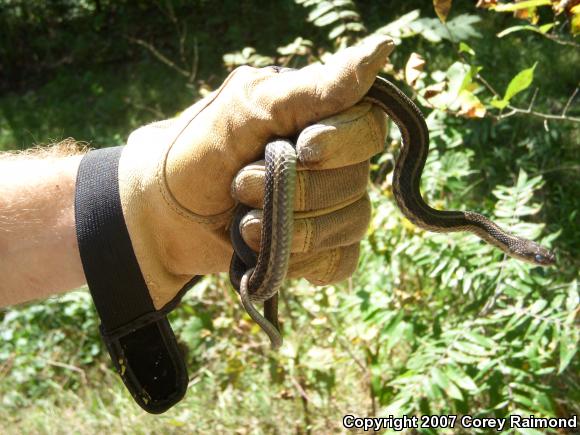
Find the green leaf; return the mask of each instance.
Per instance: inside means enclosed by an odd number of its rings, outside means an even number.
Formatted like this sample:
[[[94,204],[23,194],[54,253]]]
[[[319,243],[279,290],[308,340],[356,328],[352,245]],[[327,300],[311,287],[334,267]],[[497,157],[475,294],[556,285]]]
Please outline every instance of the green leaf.
[[[495,97],[491,100],[490,104],[494,107],[498,108],[499,109],[504,109],[510,103],[502,98],[501,100],[496,97]]]
[[[471,66],[464,78],[459,91],[460,92],[467,89],[473,82],[473,78],[481,71],[483,67],[479,66]]]
[[[578,345],[579,337],[578,329],[574,326],[570,327],[566,326],[561,332],[560,345],[560,363],[558,371],[558,374],[561,374],[568,366],[572,360],[578,349]]]
[[[351,23],[347,23],[346,26],[347,30],[351,32],[366,32],[366,29],[364,25],[358,22],[349,22]]]
[[[489,349],[492,349],[496,347],[496,345],[495,341],[488,338],[478,333],[470,331],[468,331],[465,335],[466,337],[475,343]]]
[[[526,89],[530,86],[533,80],[534,76],[534,71],[537,65],[537,61],[532,67],[525,69],[521,71],[510,81],[503,99],[507,101],[511,100],[512,97]]]
[[[545,24],[539,27],[540,33],[544,34],[548,32],[548,31],[552,29],[555,24],[556,23],[547,23],[549,24]]]
[[[467,44],[464,42],[460,42],[459,45],[459,52],[464,52],[469,54],[473,56],[475,55],[475,51]]]
[[[341,24],[333,29],[331,32],[330,31],[328,37],[331,41],[332,40],[342,35],[347,29],[345,25],[343,24]]]
[[[445,391],[447,395],[457,400],[463,400],[463,396],[461,392],[457,387],[441,370],[434,366],[431,370],[431,374],[433,381]]]
[[[454,344],[455,348],[460,351],[469,354],[480,356],[486,356],[490,353],[483,347],[467,342],[459,342],[459,341]]]
[[[481,21],[481,17],[477,15],[461,14],[446,23],[450,32],[444,31],[439,35],[445,39],[449,38],[449,33],[459,40],[465,40],[471,38],[478,38],[482,37],[481,33],[476,30],[475,25]],[[440,28],[445,28],[439,23]]]
[[[424,390],[427,396],[431,401],[435,401],[441,399],[443,395],[441,391],[435,382],[431,382],[431,378],[427,377],[424,377],[423,382]]]
[[[335,11],[331,11],[313,21],[314,26],[323,27],[327,25],[331,24],[340,19],[339,13]]]
[[[475,357],[471,355],[463,353],[453,350],[449,350],[448,353],[449,357],[454,361],[464,364],[475,364],[479,362],[480,362],[480,358]]]
[[[497,34],[497,37],[501,38],[515,32],[524,31],[531,31],[537,33],[544,34],[548,32],[554,25],[554,23],[549,23],[541,26],[525,25],[519,25],[510,27],[505,29]]]
[[[548,301],[544,299],[537,299],[528,309],[531,314],[537,314],[541,312],[548,305]]]
[[[503,109],[508,106],[510,100],[517,94],[521,92],[529,87],[533,81],[534,71],[537,65],[537,61],[532,67],[523,70],[514,76],[508,85],[504,97],[500,100],[499,98],[495,97],[491,100],[490,104],[495,107],[499,109]]]
[[[449,378],[457,384],[461,388],[468,391],[474,392],[478,390],[478,388],[474,381],[463,371],[457,366],[450,365],[445,368],[445,372]]]
[[[551,4],[551,0],[529,0],[516,3],[512,3],[497,5],[495,8],[496,11],[501,12],[511,12],[519,10],[526,9],[534,7],[549,5]]]
[[[575,310],[579,303],[580,297],[578,291],[578,285],[577,281],[573,281],[570,285],[566,301],[566,310],[570,312],[572,312]]]
[[[356,21],[360,19],[360,18],[359,14],[354,11],[344,10],[339,12],[339,17],[343,20],[352,20]]]
[[[520,394],[512,393],[511,396],[512,400],[517,403],[524,406],[528,409],[531,410],[535,410],[535,407],[533,401],[528,397]]]
[[[353,1],[349,0],[333,0],[333,3],[335,7],[340,8],[344,8],[349,7],[354,9],[355,7],[356,9],[356,5]]]
[[[454,62],[448,69],[446,73],[449,82],[448,87],[448,94],[451,99],[456,99],[460,92],[464,83],[464,81],[471,68],[469,65],[459,62]]]
[[[309,14],[307,19],[310,23],[311,22],[319,18],[324,15],[328,12],[334,9],[335,6],[331,3],[326,1],[318,4]]]

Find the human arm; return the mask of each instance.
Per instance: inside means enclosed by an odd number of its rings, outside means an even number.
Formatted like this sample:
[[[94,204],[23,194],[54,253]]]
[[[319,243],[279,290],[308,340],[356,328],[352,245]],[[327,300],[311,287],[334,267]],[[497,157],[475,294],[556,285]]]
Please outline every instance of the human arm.
[[[45,297],[81,286],[85,281],[77,245],[74,223],[74,200],[75,180],[79,163],[83,152],[69,140],[58,145],[44,149],[21,153],[0,153],[0,306],[7,306]]]

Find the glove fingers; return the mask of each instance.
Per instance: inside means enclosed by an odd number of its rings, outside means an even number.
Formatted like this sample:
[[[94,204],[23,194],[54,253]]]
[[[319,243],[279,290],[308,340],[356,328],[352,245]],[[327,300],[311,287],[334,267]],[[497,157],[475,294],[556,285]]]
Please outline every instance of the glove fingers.
[[[355,243],[350,245],[322,251],[314,253],[299,253],[291,255],[290,263],[288,273],[288,278],[297,278],[304,277],[311,283],[315,285],[326,285],[341,281],[348,278],[353,274],[357,267],[360,249],[360,243]]]
[[[395,47],[391,39],[383,36],[369,37],[359,45],[342,50],[331,56],[325,64],[313,64],[299,70],[270,75],[253,89],[252,98],[256,106],[266,108],[269,113],[273,114],[271,130],[283,136],[299,131],[311,123],[344,110],[360,101],[374,81],[377,73],[385,63],[387,57]]]
[[[367,194],[353,203],[336,211],[316,216],[298,213],[295,214],[291,248],[291,253],[307,253],[349,245],[359,241],[365,236],[367,227],[370,221],[371,205]],[[255,251],[259,251],[260,246],[262,223],[262,212],[258,210],[253,210],[242,219],[240,224],[241,234],[245,242]]]
[[[340,168],[321,171],[298,170],[296,175],[294,210],[300,212],[336,208],[341,205],[348,204],[364,195],[368,183],[369,171],[369,162],[365,161],[358,164]],[[246,166],[237,174],[232,185],[232,196],[242,203],[257,209],[262,209],[264,202],[265,171],[264,162],[260,161]]]
[[[382,109],[369,103],[361,103],[343,112],[307,127],[300,134],[296,146],[299,162],[307,168],[319,170],[343,167],[365,161],[383,150],[387,129],[387,119]]]

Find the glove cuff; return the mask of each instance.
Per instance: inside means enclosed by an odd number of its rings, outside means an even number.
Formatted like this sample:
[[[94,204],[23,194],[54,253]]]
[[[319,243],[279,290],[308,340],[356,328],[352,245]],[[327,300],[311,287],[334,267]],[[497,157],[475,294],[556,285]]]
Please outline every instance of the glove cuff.
[[[119,192],[118,165],[124,146],[92,151],[85,155],[78,169],[75,199],[75,214],[77,238],[85,276],[101,322],[100,331],[116,369],[135,400],[143,409],[151,413],[162,413],[182,399],[187,388],[188,378],[186,367],[175,337],[166,316],[179,302],[184,293],[202,277],[196,276],[183,287],[173,299],[160,310],[156,310],[135,256],[123,214]]]

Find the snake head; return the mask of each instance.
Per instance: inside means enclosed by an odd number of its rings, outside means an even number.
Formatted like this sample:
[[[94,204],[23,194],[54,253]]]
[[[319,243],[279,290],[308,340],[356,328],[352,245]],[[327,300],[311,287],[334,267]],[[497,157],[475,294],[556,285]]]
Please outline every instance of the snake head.
[[[556,257],[554,253],[546,248],[534,242],[530,241],[526,241],[525,248],[520,252],[518,252],[516,256],[525,261],[539,266],[545,266],[543,267],[554,265],[556,262]]]

